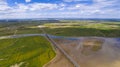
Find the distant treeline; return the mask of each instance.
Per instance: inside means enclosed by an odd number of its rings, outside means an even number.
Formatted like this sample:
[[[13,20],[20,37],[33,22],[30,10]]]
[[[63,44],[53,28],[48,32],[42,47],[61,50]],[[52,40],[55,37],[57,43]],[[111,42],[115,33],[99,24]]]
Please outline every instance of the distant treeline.
[[[33,21],[38,22],[59,22],[59,20],[73,20],[86,21],[84,20],[88,21],[90,20],[91,21],[103,21],[116,22],[120,22],[120,19],[110,19],[102,18],[104,19],[98,18],[46,18],[44,19],[0,19],[0,22],[26,22],[24,21],[29,22],[35,22]]]

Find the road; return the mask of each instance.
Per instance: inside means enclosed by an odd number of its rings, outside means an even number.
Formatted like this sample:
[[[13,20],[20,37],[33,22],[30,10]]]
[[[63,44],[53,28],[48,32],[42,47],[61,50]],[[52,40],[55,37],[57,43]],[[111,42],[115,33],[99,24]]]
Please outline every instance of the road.
[[[22,34],[20,35],[14,35],[4,36],[0,36],[0,39],[4,39],[13,38],[17,38],[31,36],[45,36],[45,37],[48,41],[52,43],[52,46],[54,50],[57,48],[67,57],[67,59],[71,61],[75,67],[80,67],[79,64],[76,63],[64,50],[51,38],[50,35],[46,34]]]
[[[27,37],[27,36],[44,36],[48,41],[52,43],[53,48],[56,48],[61,51],[62,54],[67,57],[66,57],[75,67],[80,67],[78,63],[76,63],[76,61],[74,61],[74,59],[71,58],[71,56],[68,55],[63,49],[62,47],[59,46],[56,42],[52,39],[55,38],[52,35],[48,35],[48,34],[21,34],[21,35],[0,36],[0,39],[8,39],[8,38],[19,38],[19,37]],[[117,46],[118,49],[120,46],[119,45],[120,45],[120,38],[104,38],[108,43],[105,44],[110,44],[112,43]],[[111,53],[112,54],[112,53],[115,53],[116,51],[114,52],[111,51],[111,49],[114,49],[112,48],[113,46],[110,47],[107,45],[107,46],[104,46],[103,53],[104,51],[107,51],[106,53],[108,52],[108,53]],[[108,46],[110,50],[108,50]],[[112,56],[111,54],[110,56]],[[71,39],[71,38],[70,38]],[[73,39],[73,38],[72,39]],[[11,44],[12,45],[12,44]],[[111,48],[111,49],[110,49]],[[108,50],[108,51],[107,50]],[[113,55],[114,55],[114,54]]]
[[[44,29],[40,28],[45,35],[45,38],[50,42],[51,42],[54,47],[59,49],[61,52],[62,53],[63,53],[70,62],[73,63],[74,67],[80,67],[80,65],[75,61],[71,58],[72,57],[68,55],[56,42],[46,33]]]
[[[0,36],[0,39],[4,39],[13,38],[17,38],[30,36],[44,36],[44,34],[21,34],[19,35],[14,35],[4,36]]]

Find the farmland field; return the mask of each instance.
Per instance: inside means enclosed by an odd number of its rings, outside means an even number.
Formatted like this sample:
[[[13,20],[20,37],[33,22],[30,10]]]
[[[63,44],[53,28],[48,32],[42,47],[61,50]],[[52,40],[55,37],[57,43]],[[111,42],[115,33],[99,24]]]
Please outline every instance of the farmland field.
[[[75,37],[80,36],[92,36],[107,37],[120,37],[120,32],[119,34],[120,30],[120,22],[104,22],[106,21],[99,22],[91,21],[93,22],[85,21],[76,21],[78,22],[74,21],[69,22],[71,21],[65,21],[61,23],[47,23],[43,25],[47,27],[44,29],[48,32],[47,33],[54,35],[67,36],[77,36]]]
[[[36,22],[29,23],[27,22],[23,22],[19,23],[21,22],[17,23],[19,22],[9,24],[9,27],[7,23],[3,25],[4,24],[0,24],[0,36],[11,35],[15,33],[16,30],[17,32],[16,34],[41,34],[42,32],[40,28],[39,27],[39,26],[43,28],[46,32],[46,33],[54,35],[65,36],[72,36],[76,37],[81,36],[92,36],[107,37],[120,37],[120,33],[119,35],[120,29],[120,22],[116,22],[110,21],[112,22],[108,21],[110,22],[106,21],[79,21],[65,20],[63,21],[64,20],[58,21],[50,22],[51,21],[43,22],[44,21]]]
[[[56,54],[55,53],[52,48],[50,44],[44,37],[40,36],[32,36],[28,37],[24,37],[11,39],[4,39],[0,40],[0,67],[17,67],[15,66],[20,67],[41,67],[45,64],[49,62],[50,60],[54,58]]]
[[[45,64],[45,67],[69,67],[73,67],[74,63],[71,62],[67,56],[62,53],[60,49],[56,48],[55,53],[53,50],[51,45],[56,46],[49,40],[48,42],[43,36],[47,36],[43,34],[47,34],[48,39],[49,38],[51,37],[56,43],[56,45],[60,45],[58,46],[62,48],[63,52],[64,50],[72,59],[76,59],[73,61],[83,67],[84,67],[90,67],[89,62],[89,60],[82,59],[81,56],[85,56],[87,59],[87,56],[92,55],[96,56],[97,61],[99,61],[98,56],[95,54],[98,53],[99,55],[99,51],[102,50],[104,50],[100,53],[106,52],[105,55],[107,54],[107,50],[109,51],[117,49],[119,48],[113,48],[112,46],[119,46],[119,42],[115,40],[119,39],[120,35],[120,22],[116,22],[110,21],[111,22],[105,21],[94,21],[68,20],[61,20],[57,21],[43,21],[38,21],[29,23],[29,21],[19,22],[5,22],[7,23],[1,22],[0,25],[0,38],[1,36],[0,43],[0,67],[43,67]],[[112,47],[110,50],[105,47]],[[105,60],[108,60],[110,58],[111,52],[110,52],[109,58]],[[119,57],[120,55],[116,55],[115,57],[118,57],[117,60]],[[23,35],[28,36],[26,37],[22,37]],[[8,36],[12,36],[14,38],[11,38]],[[89,66],[85,66],[87,62],[88,65]],[[82,62],[86,60],[86,63],[85,63]],[[58,38],[58,40],[57,40],[53,38]],[[89,58],[93,60],[95,58]],[[109,46],[107,45],[111,44],[111,46]],[[59,38],[63,38],[64,39],[59,39]],[[93,67],[97,67],[95,66],[90,66]],[[42,35],[42,36],[38,36],[38,35]],[[104,60],[104,56],[102,59]],[[110,65],[113,67],[116,67],[114,66]],[[102,49],[105,48],[106,50]],[[9,38],[5,38],[7,39],[4,38],[7,37]],[[120,50],[115,51],[116,52]],[[103,56],[102,53],[101,56]],[[112,59],[114,57],[113,55]],[[49,43],[51,42],[52,44]],[[20,34],[20,38],[19,36]]]
[[[0,22],[0,36],[13,35],[16,31],[17,33],[15,34],[31,34],[38,33],[42,33],[42,31],[38,28],[34,28],[34,25],[38,24],[36,23],[38,22],[32,23],[24,22],[18,23],[20,22]],[[40,24],[40,23],[39,22],[39,24]],[[8,31],[9,31],[9,32],[8,33]]]

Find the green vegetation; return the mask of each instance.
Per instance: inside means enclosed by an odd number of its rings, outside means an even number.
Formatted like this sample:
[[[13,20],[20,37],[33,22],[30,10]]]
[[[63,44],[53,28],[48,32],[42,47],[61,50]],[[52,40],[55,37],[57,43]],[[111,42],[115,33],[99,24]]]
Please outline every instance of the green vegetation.
[[[40,30],[40,28],[37,27],[36,28],[29,28],[35,25],[34,24],[33,25],[31,24],[30,25],[28,24],[28,25],[19,25],[19,24],[17,25],[13,23],[13,24],[11,24],[10,26],[7,26],[7,24],[2,26],[2,27],[0,27],[0,36],[13,35],[16,32],[16,34],[34,34],[34,33],[42,33],[42,31]],[[17,22],[16,22],[17,23]],[[19,26],[18,25],[19,25]]]
[[[120,22],[80,22],[82,21],[78,22],[79,21],[75,22],[70,22],[56,23],[48,23],[43,25],[47,27],[45,28],[44,28],[47,32],[48,33],[53,35],[68,36],[77,36],[75,37],[80,36],[93,36],[108,37],[120,37]]]
[[[17,30],[17,33],[15,34],[41,34],[42,32],[38,26],[43,26],[44,30],[49,34],[63,36],[77,36],[75,37],[82,36],[93,36],[108,37],[120,37],[120,22],[116,22],[100,21],[81,21],[75,20],[77,21],[67,20],[62,20],[60,21],[39,21],[23,22],[19,23],[21,22],[15,22],[9,23],[3,24],[5,23],[0,24],[0,36],[7,35],[13,35],[16,30]]]
[[[38,33],[39,34],[43,32],[38,28],[19,28],[17,29],[5,29],[0,31],[0,36],[12,35],[16,32],[14,31],[17,31],[16,34],[37,34]]]
[[[40,36],[33,36],[29,37],[24,37],[18,38],[8,39],[4,39],[0,40],[0,67],[8,67],[13,66],[17,64],[21,66],[19,67],[41,67],[45,64],[48,63],[51,59],[55,57],[55,53],[52,48],[50,44],[44,37]]]
[[[109,37],[120,37],[120,22],[116,22],[94,21],[68,21],[64,20],[62,21],[24,21],[20,22],[16,21],[17,22],[0,22],[0,36],[3,36],[17,34],[41,34],[42,32],[39,27],[43,28],[48,34],[63,36],[70,36],[77,37],[82,36],[80,37],[88,36],[92,36]],[[16,65],[20,67],[41,67],[48,62],[53,58],[55,57],[55,53],[52,48],[49,42],[41,36],[31,36],[29,37],[25,37],[9,39],[1,39],[0,42],[0,67],[15,67]],[[94,43],[99,45],[90,46],[90,48],[93,51],[97,51],[102,48],[100,43],[98,42]],[[85,48],[82,52],[83,54],[87,55],[92,52],[88,49],[87,49],[89,46],[85,46]]]

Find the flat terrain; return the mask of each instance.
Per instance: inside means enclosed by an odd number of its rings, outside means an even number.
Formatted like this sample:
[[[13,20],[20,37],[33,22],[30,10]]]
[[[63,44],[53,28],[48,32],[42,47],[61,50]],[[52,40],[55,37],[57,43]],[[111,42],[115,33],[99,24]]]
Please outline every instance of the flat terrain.
[[[48,64],[45,65],[45,67],[74,67],[72,63],[58,50],[56,50],[57,54],[55,58],[51,60]]]
[[[116,40],[118,39],[109,38],[93,37],[88,37],[72,38],[61,38],[57,37],[59,38],[54,38],[54,39],[58,45],[60,45],[65,52],[69,55],[82,67],[119,67],[120,65],[120,41],[117,41],[120,39]]]
[[[75,64],[71,62],[68,57],[65,56],[60,50],[56,49],[56,51],[53,50],[50,42],[45,39],[46,38],[40,35],[46,33],[51,37],[52,37],[57,44],[55,45],[59,45],[66,54],[71,57],[73,61],[78,62],[76,63],[80,65],[80,67],[120,67],[120,40],[113,40],[116,38],[120,38],[120,22],[106,21],[88,21],[70,20],[44,21],[40,20],[42,21],[27,21],[17,22],[19,21],[13,22],[0,22],[0,38],[1,36],[0,43],[0,67],[43,67],[41,66],[48,67],[74,67],[73,64]],[[7,37],[8,35],[13,36],[13,38],[4,39],[5,35]],[[23,35],[21,36],[15,36],[18,38],[14,38],[14,36],[15,35]],[[26,37],[23,37],[24,33]],[[45,32],[42,31],[44,30]],[[30,34],[29,36],[27,35]]]
[[[92,36],[107,37],[120,37],[120,22],[106,21],[83,21],[77,20],[79,21],[71,20],[61,20],[59,21],[37,21],[31,22],[33,21],[29,22],[31,21],[27,22],[29,21],[19,22],[0,22],[0,36],[9,35],[13,35],[16,31],[17,33],[15,34],[37,34],[44,33],[39,29],[42,28],[49,34],[63,36],[71,36],[75,37],[82,36]]]
[[[40,30],[41,29],[35,26],[40,25],[43,23],[41,22],[38,23],[37,21],[35,22],[31,21],[27,22],[29,21],[20,21],[22,22],[15,21],[17,22],[14,21],[12,22],[0,22],[0,36],[3,36],[17,34],[29,34],[42,33],[42,31]]]
[[[120,22],[107,22],[103,21],[99,22],[95,21],[89,22],[91,21],[63,21],[65,22],[57,23],[47,23],[43,25],[47,27],[45,28],[46,32],[53,35],[66,36],[71,36],[75,37],[82,36],[92,36],[107,37],[120,37],[120,32],[119,34],[120,30]]]
[[[0,67],[41,67],[45,64],[49,62],[50,60],[54,58],[56,54],[55,53],[52,48],[50,44],[44,37],[40,36],[31,36],[29,37],[14,38],[8,39],[1,39],[0,42]]]

